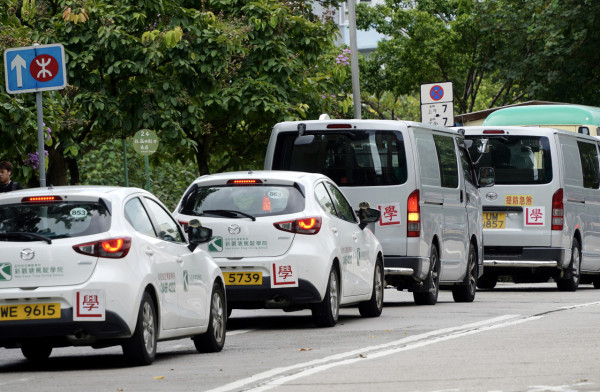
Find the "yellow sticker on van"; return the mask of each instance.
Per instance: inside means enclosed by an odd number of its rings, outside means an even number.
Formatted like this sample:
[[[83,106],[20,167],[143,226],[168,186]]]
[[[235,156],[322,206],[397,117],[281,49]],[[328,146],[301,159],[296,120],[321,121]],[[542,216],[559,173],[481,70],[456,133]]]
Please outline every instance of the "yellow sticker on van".
[[[505,195],[505,205],[508,206],[532,206],[533,204],[533,195]]]

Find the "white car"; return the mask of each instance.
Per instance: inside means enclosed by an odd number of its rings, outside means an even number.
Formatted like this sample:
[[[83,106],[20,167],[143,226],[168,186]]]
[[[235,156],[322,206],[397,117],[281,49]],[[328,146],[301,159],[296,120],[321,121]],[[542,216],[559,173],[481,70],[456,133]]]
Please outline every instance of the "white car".
[[[208,251],[222,269],[227,287],[228,308],[280,308],[288,311],[310,308],[316,326],[329,327],[336,325],[340,306],[358,304],[361,316],[376,317],[381,314],[383,303],[383,258],[381,245],[367,225],[379,220],[380,212],[365,205],[356,213],[338,187],[326,176],[319,174],[277,171],[250,171],[207,175],[196,179],[186,191],[174,213],[175,217],[185,225],[194,219],[199,219],[213,229],[213,239],[201,246]]]
[[[210,239],[211,229],[201,227],[198,221],[192,222],[188,231],[189,239],[162,203],[149,192],[135,188],[88,186],[66,186],[14,191],[0,196],[0,335],[0,347],[21,349],[26,358],[36,361],[47,359],[54,347],[73,346],[91,346],[95,348],[120,345],[130,364],[143,365],[152,363],[156,354],[157,341],[191,336],[198,351],[205,352],[221,351],[225,342],[226,302],[223,275],[213,259],[196,245]]]

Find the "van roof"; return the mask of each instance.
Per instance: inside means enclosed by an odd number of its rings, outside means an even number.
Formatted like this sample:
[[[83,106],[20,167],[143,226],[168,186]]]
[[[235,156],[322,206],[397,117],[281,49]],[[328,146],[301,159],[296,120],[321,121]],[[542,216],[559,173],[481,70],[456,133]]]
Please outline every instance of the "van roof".
[[[520,126],[502,126],[498,125],[494,126],[483,126],[477,126],[455,127],[456,130],[462,129],[465,131],[465,135],[473,135],[484,134],[484,131],[503,131],[507,134],[539,135],[548,136],[552,134],[562,134],[598,142],[599,138],[569,131],[561,129],[544,127]]]
[[[281,122],[275,125],[273,129],[275,132],[281,131],[285,132],[296,131],[299,124],[304,124],[307,131],[321,131],[325,130],[338,131],[343,131],[344,129],[367,130],[402,130],[410,128],[423,128],[432,129],[443,132],[456,133],[455,129],[451,128],[410,121],[398,120],[357,119],[356,119],[337,119],[333,120],[319,120],[291,121]],[[339,128],[340,125],[347,125],[349,128]]]

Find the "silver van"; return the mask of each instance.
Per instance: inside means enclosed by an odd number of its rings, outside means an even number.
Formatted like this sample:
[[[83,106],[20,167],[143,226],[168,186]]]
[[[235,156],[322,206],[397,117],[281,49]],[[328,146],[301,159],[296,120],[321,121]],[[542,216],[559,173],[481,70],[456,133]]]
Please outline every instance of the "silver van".
[[[495,286],[499,277],[510,276],[515,283],[544,282],[553,279],[560,291],[575,291],[580,283],[593,283],[596,288],[600,288],[600,177],[598,143],[596,138],[575,133],[551,128],[487,126],[483,127],[464,127],[466,142],[476,166],[492,166],[495,170],[495,186],[480,190],[483,204],[485,253],[484,273],[478,281],[478,287],[491,289]]]
[[[299,122],[282,122],[274,126],[267,151],[265,163],[265,170],[289,170],[323,173],[336,182],[353,205],[366,200],[372,207],[381,210],[381,219],[370,227],[383,246],[385,279],[388,285],[411,291],[417,304],[436,304],[440,286],[446,286],[452,290],[456,302],[471,302],[475,298],[477,278],[482,270],[483,254],[482,229],[482,214],[477,178],[462,137],[457,131],[413,122],[378,120],[314,120]]]

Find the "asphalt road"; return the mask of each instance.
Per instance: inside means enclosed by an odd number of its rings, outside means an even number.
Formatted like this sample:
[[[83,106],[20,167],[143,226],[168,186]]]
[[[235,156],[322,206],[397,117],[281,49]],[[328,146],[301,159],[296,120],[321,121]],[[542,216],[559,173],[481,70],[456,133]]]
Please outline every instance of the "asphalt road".
[[[36,367],[26,361],[19,350],[0,349],[0,391],[78,392],[85,391],[301,391],[502,392],[559,392],[600,391],[600,292],[589,285],[581,286],[577,292],[558,292],[553,284],[520,285],[501,283],[493,291],[479,291],[474,303],[454,303],[450,292],[442,290],[437,306],[415,306],[410,293],[386,289],[384,312],[380,318],[362,319],[355,307],[342,309],[338,325],[333,328],[314,328],[308,311],[285,313],[278,310],[234,311],[229,322],[225,350],[215,354],[197,354],[190,339],[163,342],[159,344],[157,360],[152,366],[131,368],[122,359],[120,347],[95,350],[88,348],[56,348],[47,364]]]

